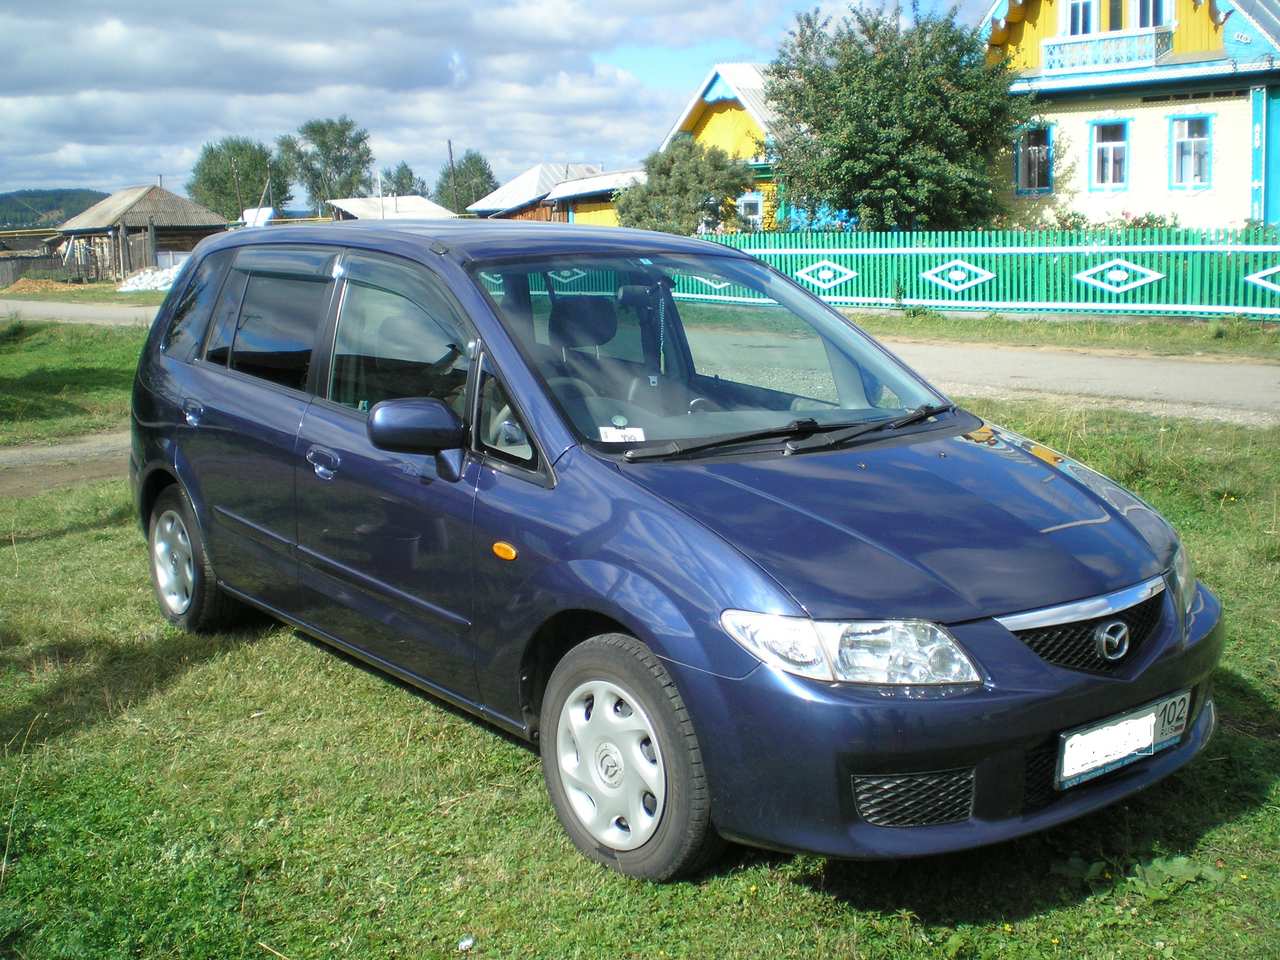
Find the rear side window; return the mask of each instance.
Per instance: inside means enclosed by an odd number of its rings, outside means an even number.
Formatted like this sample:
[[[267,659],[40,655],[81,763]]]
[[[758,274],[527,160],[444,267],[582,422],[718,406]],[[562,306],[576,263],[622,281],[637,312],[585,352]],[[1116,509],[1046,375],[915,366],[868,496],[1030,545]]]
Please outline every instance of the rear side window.
[[[333,285],[331,281],[264,275],[251,275],[245,291],[230,355],[230,368],[297,390],[305,390],[316,333],[326,315]]]
[[[175,308],[161,346],[162,351],[176,359],[187,361],[193,359],[204,337],[213,306],[235,251],[225,250],[213,253],[203,259]]]

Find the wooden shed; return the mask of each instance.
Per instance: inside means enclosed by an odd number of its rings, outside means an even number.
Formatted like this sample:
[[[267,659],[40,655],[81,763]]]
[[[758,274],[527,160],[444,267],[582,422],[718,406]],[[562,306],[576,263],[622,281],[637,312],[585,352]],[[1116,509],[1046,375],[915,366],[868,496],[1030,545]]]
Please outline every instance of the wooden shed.
[[[58,233],[63,239],[61,252],[66,269],[87,279],[118,279],[146,266],[165,266],[182,259],[202,238],[228,229],[225,218],[197,203],[154,185],[127,188],[109,196],[58,227]]]

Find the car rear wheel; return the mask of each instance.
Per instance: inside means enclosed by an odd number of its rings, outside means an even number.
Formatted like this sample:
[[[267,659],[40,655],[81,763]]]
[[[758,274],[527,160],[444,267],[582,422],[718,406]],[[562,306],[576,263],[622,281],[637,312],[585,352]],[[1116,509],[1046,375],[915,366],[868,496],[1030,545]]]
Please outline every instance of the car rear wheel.
[[[555,811],[574,844],[588,857],[629,875],[659,881],[696,871],[720,850],[720,841],[710,821],[710,793],[696,736],[686,706],[662,662],[640,640],[621,634],[606,634],[592,638],[569,651],[553,671],[542,704],[540,741],[544,776]]]
[[[161,492],[153,506],[148,531],[151,576],[158,604],[165,617],[177,626],[190,631],[213,630],[229,622],[239,605],[220,590],[189,501],[179,486],[171,485]]]

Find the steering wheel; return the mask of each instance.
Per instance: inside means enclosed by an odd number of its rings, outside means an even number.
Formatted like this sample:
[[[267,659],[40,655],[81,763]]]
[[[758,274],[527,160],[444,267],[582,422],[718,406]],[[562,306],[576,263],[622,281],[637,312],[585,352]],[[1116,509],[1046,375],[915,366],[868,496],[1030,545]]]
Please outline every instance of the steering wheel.
[[[691,399],[688,405],[687,413],[691,415],[708,412],[719,411],[723,409],[720,405],[706,397],[698,396]]]

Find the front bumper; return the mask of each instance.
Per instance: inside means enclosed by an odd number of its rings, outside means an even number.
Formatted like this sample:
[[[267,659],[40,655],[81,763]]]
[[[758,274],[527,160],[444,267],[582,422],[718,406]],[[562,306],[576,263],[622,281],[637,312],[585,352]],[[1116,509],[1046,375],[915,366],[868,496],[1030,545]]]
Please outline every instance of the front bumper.
[[[713,822],[725,837],[756,846],[865,859],[927,855],[973,847],[1017,837],[1087,814],[1151,785],[1188,763],[1208,742],[1216,723],[1210,677],[1222,653],[1224,634],[1218,600],[1201,585],[1183,640],[1170,601],[1160,636],[1124,676],[1099,676],[1060,668],[1043,661],[994,620],[964,625],[951,630],[997,676],[979,689],[947,696],[814,682],[761,667],[739,681],[669,664],[694,719],[713,792]],[[1058,733],[1123,712],[1184,689],[1193,691],[1188,725],[1177,745],[1068,790],[1057,791],[1052,781]],[[947,788],[971,790],[962,817],[951,822],[914,826],[882,826],[868,821],[855,801],[854,778],[910,776],[939,773],[953,774]]]

